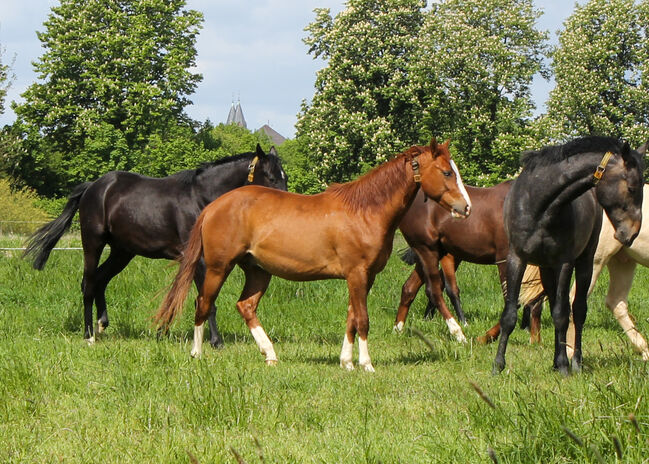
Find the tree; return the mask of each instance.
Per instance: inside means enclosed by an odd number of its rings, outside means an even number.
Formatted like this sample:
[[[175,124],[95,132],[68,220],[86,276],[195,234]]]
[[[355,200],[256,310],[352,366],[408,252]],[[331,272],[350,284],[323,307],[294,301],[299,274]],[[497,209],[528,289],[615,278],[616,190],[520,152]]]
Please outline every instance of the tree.
[[[316,20],[305,28],[309,35],[304,41],[309,47],[309,54],[327,61],[327,66],[318,72],[315,84],[316,91],[311,104],[304,103],[296,125],[298,138],[302,141],[310,157],[309,161],[322,184],[348,180],[410,145],[417,135],[416,126],[412,123],[420,108],[407,72],[409,60],[414,57],[417,33],[423,21],[423,8],[427,2],[420,0],[349,0],[346,9],[332,18],[329,9],[316,9]]]
[[[0,114],[4,113],[5,108],[4,104],[7,93],[8,88],[11,82],[10,70],[10,66],[2,63],[3,48],[0,45]]]
[[[519,155],[522,150],[535,146],[534,134],[530,126],[534,105],[531,98],[530,86],[534,75],[538,73],[547,74],[542,62],[547,50],[547,33],[536,29],[536,21],[541,13],[533,8],[532,0],[448,0],[434,5],[428,14],[418,41],[417,60],[412,71],[416,85],[425,95],[426,105],[419,125],[423,140],[433,135],[451,139],[453,154],[467,182],[476,185],[489,185],[517,172]]]
[[[132,169],[137,163],[137,157],[155,134],[164,134],[168,128],[190,123],[183,111],[202,76],[189,71],[196,59],[195,41],[202,22],[202,14],[193,10],[185,10],[186,0],[61,0],[60,6],[54,7],[38,37],[46,51],[34,65],[42,81],[31,85],[22,96],[26,102],[12,106],[17,115],[16,130],[22,134],[30,159],[26,164],[33,164],[36,170],[36,187],[43,193],[55,193],[62,187],[92,178],[112,169]]]
[[[552,53],[552,65],[556,86],[551,92],[547,104],[548,112],[538,121],[538,130],[547,142],[559,142],[572,137],[586,135],[604,135],[627,138],[638,145],[644,142],[649,135],[649,42],[648,36],[649,3],[645,0],[638,5],[632,0],[591,0],[583,6],[577,6],[574,12],[565,22],[559,37],[559,44]]]

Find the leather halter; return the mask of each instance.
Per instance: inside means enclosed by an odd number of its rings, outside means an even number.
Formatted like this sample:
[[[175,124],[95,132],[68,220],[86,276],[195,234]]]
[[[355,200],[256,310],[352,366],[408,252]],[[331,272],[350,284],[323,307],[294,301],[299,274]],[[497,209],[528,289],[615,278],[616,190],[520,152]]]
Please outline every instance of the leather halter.
[[[613,154],[613,153],[609,151],[604,154],[602,159],[596,169],[595,173],[593,175],[594,179],[594,183],[596,186],[601,179],[606,169],[608,163]]]
[[[252,183],[254,178],[254,174],[256,165],[260,157],[256,156],[255,156],[248,166],[248,173],[247,182]]]
[[[418,156],[416,156],[411,160],[411,164],[414,174],[414,181],[417,183],[421,183],[421,175],[419,169]]]

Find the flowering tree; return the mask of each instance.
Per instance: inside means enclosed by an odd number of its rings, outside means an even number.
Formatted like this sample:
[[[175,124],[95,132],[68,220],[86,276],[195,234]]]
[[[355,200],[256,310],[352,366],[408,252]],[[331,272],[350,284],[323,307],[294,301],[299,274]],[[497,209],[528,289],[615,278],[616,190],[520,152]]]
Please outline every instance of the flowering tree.
[[[185,10],[185,0],[61,0],[60,5],[53,7],[45,24],[45,31],[37,34],[46,52],[33,64],[42,82],[32,84],[23,95],[25,102],[13,106],[17,119],[15,130],[23,135],[29,159],[22,164],[34,166],[33,172],[22,175],[32,176],[42,193],[51,193],[57,189],[53,184],[65,185],[93,178],[111,169],[132,169],[139,150],[144,149],[153,134],[165,132],[166,128],[187,121],[183,111],[190,102],[187,97],[193,92],[202,76],[189,72],[196,58],[195,41],[202,22],[202,15],[194,10]]]
[[[313,57],[327,60],[327,66],[318,73],[315,85],[316,91],[311,104],[304,103],[297,125],[297,136],[304,146],[317,175],[322,182],[345,181],[412,144],[418,137],[415,121],[419,112],[419,104],[408,70],[416,48],[417,33],[423,22],[423,8],[426,2],[421,0],[349,0],[345,10],[332,19],[328,9],[316,9],[316,20],[305,29],[310,34],[305,40]]]
[[[559,45],[552,53],[552,68],[557,86],[551,91],[547,106],[548,111],[538,122],[539,131],[546,141],[561,141],[579,135],[606,135],[618,137],[625,137],[639,145],[649,137],[649,2],[645,0],[638,4],[631,0],[591,0],[583,6],[577,6],[573,14],[567,19],[559,36]]]
[[[542,61],[547,49],[547,33],[536,30],[536,21],[541,12],[534,9],[532,0],[448,0],[435,5],[427,17],[419,39],[418,59],[415,63],[416,86],[426,95],[425,115],[420,124],[422,134],[441,134],[452,139],[452,151],[460,166],[465,180],[472,184],[491,184],[516,172],[520,152],[535,145],[530,123],[534,106],[531,99],[530,86],[534,75],[540,72],[546,74]]]

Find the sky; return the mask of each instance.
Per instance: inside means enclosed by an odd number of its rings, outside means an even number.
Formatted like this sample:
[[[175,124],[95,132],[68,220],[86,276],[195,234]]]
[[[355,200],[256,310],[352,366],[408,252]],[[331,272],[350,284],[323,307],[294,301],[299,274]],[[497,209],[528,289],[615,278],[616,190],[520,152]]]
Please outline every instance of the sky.
[[[326,64],[322,61],[313,59],[302,39],[306,37],[305,27],[315,19],[314,8],[329,7],[334,15],[344,8],[345,0],[187,0],[187,7],[204,13],[203,28],[197,40],[197,60],[195,72],[202,73],[203,79],[195,93],[189,97],[193,104],[185,109],[189,116],[200,121],[208,119],[215,124],[225,121],[233,101],[240,101],[249,130],[255,130],[267,123],[285,137],[292,138],[295,132],[294,126],[303,100],[309,101],[313,96],[316,73]],[[0,126],[13,123],[15,116],[9,107],[10,101],[22,101],[21,94],[38,78],[31,64],[44,53],[35,31],[44,31],[43,23],[47,18],[51,7],[59,4],[59,0],[0,0],[0,42],[2,62],[11,65],[15,78],[6,97],[6,112],[0,116]],[[550,31],[551,43],[556,43],[556,33],[573,10],[574,2],[570,0],[535,0],[535,6],[544,13],[538,22],[539,28]],[[538,77],[533,81],[532,92],[538,112],[543,112],[546,99],[554,84]]]

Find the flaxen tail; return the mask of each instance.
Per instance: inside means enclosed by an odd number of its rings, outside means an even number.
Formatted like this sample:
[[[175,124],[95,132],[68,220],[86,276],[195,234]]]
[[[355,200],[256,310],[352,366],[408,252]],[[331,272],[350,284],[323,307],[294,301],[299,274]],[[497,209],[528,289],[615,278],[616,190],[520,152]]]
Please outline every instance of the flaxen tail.
[[[192,284],[197,266],[202,256],[202,226],[204,215],[201,214],[192,229],[189,240],[183,253],[178,272],[173,282],[170,290],[163,301],[154,318],[158,327],[167,330],[176,317],[181,314],[189,289]]]
[[[42,270],[47,261],[52,250],[63,234],[69,229],[73,219],[79,207],[81,197],[93,182],[86,182],[75,187],[73,191],[68,197],[68,201],[62,213],[59,217],[38,229],[28,240],[25,252],[22,257],[33,256],[33,267],[38,270]]]
[[[525,269],[523,278],[521,284],[518,301],[519,305],[525,306],[533,302],[543,295],[544,292],[540,276],[540,271],[538,267],[533,265],[527,265]],[[506,280],[502,283],[504,295],[506,295],[507,289]]]

